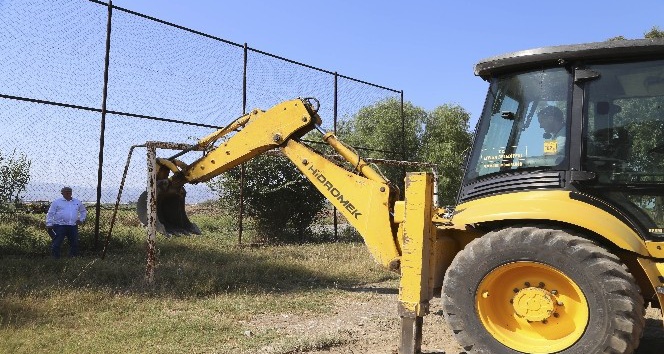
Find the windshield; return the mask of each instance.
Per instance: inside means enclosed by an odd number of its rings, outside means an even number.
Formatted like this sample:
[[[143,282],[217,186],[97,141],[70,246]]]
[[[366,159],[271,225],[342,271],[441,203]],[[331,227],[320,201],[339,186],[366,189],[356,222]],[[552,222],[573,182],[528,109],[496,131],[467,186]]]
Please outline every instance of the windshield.
[[[568,139],[567,119],[569,115],[568,104],[570,93],[571,76],[564,68],[555,68],[497,78],[492,80],[481,123],[476,133],[475,144],[466,175],[466,183],[483,176],[506,172],[530,169],[551,169],[562,168],[566,162]]]

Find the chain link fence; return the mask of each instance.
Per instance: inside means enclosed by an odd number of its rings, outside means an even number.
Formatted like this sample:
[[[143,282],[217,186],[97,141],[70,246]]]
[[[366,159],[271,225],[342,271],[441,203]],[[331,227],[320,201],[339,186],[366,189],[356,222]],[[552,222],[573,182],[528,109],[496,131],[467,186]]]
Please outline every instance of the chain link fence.
[[[334,130],[341,120],[349,119],[361,108],[389,98],[403,101],[403,93],[291,60],[138,13],[100,1],[70,0],[5,0],[0,2],[0,116],[0,153],[26,155],[30,162],[30,182],[22,196],[26,203],[54,200],[63,184],[71,186],[76,197],[89,205],[90,216],[85,228],[94,240],[91,247],[98,247],[108,227],[108,217],[101,211],[115,202],[130,147],[150,141],[167,141],[193,143],[253,108],[266,109],[279,102],[297,97],[315,97],[322,103],[319,112],[324,121],[323,129]],[[128,171],[121,203],[134,203],[146,187],[146,156],[140,151],[134,154]],[[205,184],[187,187],[188,202],[201,202],[215,197]],[[404,152],[392,152],[384,158],[397,159]],[[18,220],[14,215],[4,215],[4,220]]]

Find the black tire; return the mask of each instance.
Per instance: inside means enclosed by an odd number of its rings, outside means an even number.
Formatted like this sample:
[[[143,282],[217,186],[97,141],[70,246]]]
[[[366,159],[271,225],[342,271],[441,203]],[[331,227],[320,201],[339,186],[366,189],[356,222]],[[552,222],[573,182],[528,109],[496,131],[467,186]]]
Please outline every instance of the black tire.
[[[479,317],[476,302],[476,295],[483,279],[495,269],[518,261],[542,264],[556,269],[576,284],[587,300],[587,326],[578,339],[571,345],[556,352],[568,354],[591,354],[598,353],[629,354],[634,352],[638,346],[643,331],[645,310],[643,299],[633,277],[617,257],[598,245],[571,232],[542,227],[525,226],[506,228],[491,232],[471,242],[455,258],[446,273],[442,290],[443,309],[447,322],[455,334],[457,340],[468,353],[500,354],[505,353],[530,353],[530,351],[517,351],[503,344],[489,332]]]

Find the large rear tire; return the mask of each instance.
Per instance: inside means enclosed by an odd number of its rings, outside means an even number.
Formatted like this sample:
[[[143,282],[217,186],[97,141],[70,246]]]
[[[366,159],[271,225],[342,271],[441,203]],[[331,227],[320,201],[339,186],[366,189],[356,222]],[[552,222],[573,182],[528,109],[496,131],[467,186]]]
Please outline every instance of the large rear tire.
[[[583,354],[605,353],[624,354],[633,353],[638,346],[644,325],[644,303],[634,279],[617,257],[598,245],[571,232],[541,227],[524,226],[500,229],[475,240],[456,256],[446,273],[442,291],[444,313],[460,344],[470,353],[500,354],[505,353],[550,353]]]

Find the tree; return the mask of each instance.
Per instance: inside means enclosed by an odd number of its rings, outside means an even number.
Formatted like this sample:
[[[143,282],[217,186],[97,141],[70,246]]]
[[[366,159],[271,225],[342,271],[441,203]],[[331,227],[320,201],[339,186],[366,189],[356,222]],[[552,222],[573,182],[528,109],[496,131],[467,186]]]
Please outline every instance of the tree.
[[[429,112],[408,102],[404,103],[404,130],[402,134],[401,104],[398,100],[391,98],[360,109],[358,113],[349,120],[343,123],[340,132],[344,141],[356,147],[361,146],[369,149],[357,149],[371,157],[432,163],[436,164],[439,178],[439,203],[453,204],[463,175],[462,164],[464,160],[464,154],[471,144],[471,134],[468,130],[469,115],[461,106],[445,104]],[[403,191],[403,168],[392,168],[380,166],[389,180],[396,183]],[[408,170],[421,171],[422,167],[413,167]]]
[[[11,155],[5,156],[0,150],[0,209],[6,209],[10,208],[12,203],[17,203],[21,197],[21,193],[25,191],[30,178],[30,169],[31,163],[23,153],[16,157],[16,151],[13,151]]]
[[[664,31],[660,30],[658,26],[653,26],[649,31],[644,33],[644,39],[664,38]],[[626,40],[627,38],[621,35],[610,38],[606,41]]]
[[[470,147],[471,135],[468,130],[469,114],[459,105],[442,105],[429,113],[409,102],[403,103],[403,121],[401,100],[390,98],[362,108],[349,119],[340,124],[339,135],[344,144],[355,148],[362,157],[366,157],[435,163],[439,174],[439,201],[443,204],[453,204],[462,178],[462,166],[465,151]],[[231,210],[238,211],[238,202],[242,193],[246,214],[254,218],[259,234],[266,239],[293,240],[303,241],[304,234],[325,206],[326,201],[309,180],[285,158],[265,155],[257,157],[245,164],[245,187],[240,189],[240,168],[233,169],[207,183],[219,194],[222,205]],[[383,165],[379,167],[389,180],[403,189],[404,168],[400,166],[389,166]],[[408,169],[420,171],[424,168],[415,166]],[[323,148],[325,154],[331,153],[330,149]]]
[[[420,154],[421,160],[437,164],[438,172],[438,193],[440,205],[450,205],[455,203],[457,192],[463,177],[463,165],[466,154],[471,145],[472,135],[469,131],[469,113],[459,105],[446,104],[436,108],[427,115]]]
[[[339,135],[343,142],[355,147],[360,155],[364,157],[412,161],[416,161],[421,144],[420,139],[426,115],[426,111],[408,102],[404,102],[403,109],[403,122],[401,112],[401,101],[394,98],[388,98],[372,105],[361,108],[350,120],[344,121],[340,124]],[[404,168],[384,165],[379,167],[387,178],[403,190]]]
[[[262,155],[255,158],[245,164],[245,171],[244,188],[241,187],[241,171],[240,167],[235,168],[210,181],[208,185],[219,194],[221,205],[238,213],[239,209],[240,192],[244,201],[245,214],[254,219],[259,237],[269,241],[304,241],[305,233],[322,210],[325,204],[325,199],[286,157]]]
[[[661,31],[658,26],[653,26],[650,31],[645,33],[644,36],[644,38],[650,39],[659,38],[664,38],[664,31]]]

